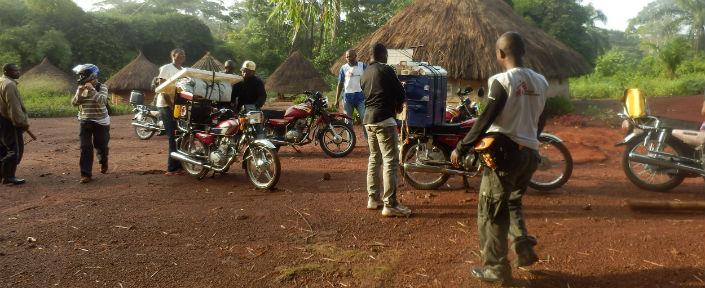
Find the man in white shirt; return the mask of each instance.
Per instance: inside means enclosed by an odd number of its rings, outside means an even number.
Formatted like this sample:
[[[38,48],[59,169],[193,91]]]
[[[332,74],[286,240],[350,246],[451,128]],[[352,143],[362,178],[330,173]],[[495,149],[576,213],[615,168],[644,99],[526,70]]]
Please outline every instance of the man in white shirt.
[[[491,77],[488,82],[490,92],[486,98],[483,112],[470,131],[451,154],[451,163],[458,165],[462,156],[472,150],[475,145],[491,137],[495,140],[488,148],[490,157],[481,157],[484,166],[478,200],[477,219],[482,260],[482,266],[474,268],[471,273],[474,277],[486,282],[506,282],[511,280],[511,269],[508,259],[508,237],[512,242],[512,247],[517,256],[514,264],[518,267],[531,265],[539,260],[533,248],[537,243],[536,238],[528,235],[522,211],[522,196],[538,164],[538,145],[539,119],[544,108],[548,83],[543,76],[523,66],[523,57],[525,53],[525,45],[522,36],[515,32],[507,32],[498,39],[496,45],[496,59],[506,71]]]
[[[364,119],[365,109],[365,101],[360,82],[361,77],[367,65],[362,62],[357,62],[357,55],[355,49],[351,49],[346,52],[346,58],[348,62],[341,67],[338,76],[338,82],[337,86],[335,108],[339,107],[339,100],[343,91],[343,110],[346,115],[352,118],[354,111],[356,109],[361,120]],[[367,131],[363,129],[365,139],[367,136]]]
[[[174,107],[174,95],[163,93],[159,93],[157,96],[156,105],[158,109],[165,128],[165,131],[168,137],[169,149],[167,156],[167,172],[164,174],[168,176],[180,175],[184,175],[181,164],[178,160],[174,159],[169,156],[171,153],[176,151],[176,143],[175,126],[176,124],[173,113]],[[164,65],[159,68],[159,83],[162,83],[176,74],[183,68],[182,66],[185,61],[186,55],[185,50],[178,48],[171,51],[171,55],[172,63]]]

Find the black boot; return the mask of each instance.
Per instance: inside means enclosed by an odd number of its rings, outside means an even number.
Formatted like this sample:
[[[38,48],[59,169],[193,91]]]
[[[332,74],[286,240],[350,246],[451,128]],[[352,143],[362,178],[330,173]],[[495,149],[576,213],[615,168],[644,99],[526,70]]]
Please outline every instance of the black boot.
[[[515,240],[515,250],[517,257],[514,263],[515,267],[520,267],[529,266],[537,262],[539,259],[533,248],[537,243],[537,239],[531,236],[526,236],[519,239]]]
[[[10,165],[5,163],[3,163],[2,168],[2,176],[3,174],[2,184],[20,185],[25,183],[26,182],[24,179],[20,179],[15,177],[16,167],[18,166],[14,165]]]

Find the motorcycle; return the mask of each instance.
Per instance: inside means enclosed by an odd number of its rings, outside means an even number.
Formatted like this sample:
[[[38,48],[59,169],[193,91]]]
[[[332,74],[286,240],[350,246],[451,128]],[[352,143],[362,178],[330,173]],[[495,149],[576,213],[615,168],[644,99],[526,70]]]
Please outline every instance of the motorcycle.
[[[148,140],[157,132],[161,133],[164,132],[164,126],[161,120],[159,112],[156,108],[144,105],[144,94],[142,91],[134,90],[131,92],[129,101],[133,108],[134,117],[131,119],[133,120],[131,124],[134,128],[135,134],[142,140]]]
[[[267,118],[264,124],[267,137],[277,146],[301,146],[316,141],[324,152],[331,157],[344,157],[353,151],[356,141],[356,136],[353,128],[351,118],[343,113],[325,111],[328,106],[328,99],[319,92],[312,92],[306,91],[307,98],[303,103],[289,107],[286,111],[266,110]]]
[[[459,113],[451,113],[446,110],[445,118],[446,122],[456,121],[460,123],[448,123],[428,129],[415,129],[403,128],[403,136],[406,143],[402,146],[401,153],[403,176],[414,188],[423,190],[430,189],[437,189],[447,181],[451,175],[463,176],[465,187],[469,186],[466,178],[476,176],[480,171],[481,167],[475,159],[475,155],[467,155],[461,168],[453,167],[450,162],[450,152],[456,147],[458,142],[469,132],[479,115],[478,105],[472,102],[467,96],[472,91],[470,87],[463,90],[458,90],[456,94],[461,100],[460,105],[456,108]],[[538,167],[531,179],[528,186],[534,189],[544,191],[552,190],[563,186],[571,176],[573,167],[572,158],[569,151],[561,139],[554,135],[547,133],[541,133],[538,138],[540,144],[539,149],[540,159]],[[478,92],[478,97],[483,97],[484,92],[481,88]]]
[[[619,117],[623,119],[623,128],[630,130],[622,141],[615,146],[625,146],[625,151],[622,156],[622,167],[628,179],[638,187],[648,190],[660,192],[666,192],[680,185],[685,178],[698,177],[705,177],[705,156],[703,149],[705,142],[705,131],[678,129],[666,126],[659,118],[646,114],[645,101],[642,94],[637,90],[628,89],[625,93],[624,106],[624,113],[618,113]]]
[[[170,154],[172,158],[179,160],[187,173],[199,179],[203,179],[209,172],[226,173],[231,165],[241,157],[242,165],[251,183],[256,187],[262,189],[269,189],[277,185],[281,172],[279,158],[275,151],[276,147],[269,140],[258,137],[258,127],[263,121],[263,113],[254,107],[248,105],[237,114],[228,108],[219,109],[211,108],[208,102],[193,101],[186,107],[184,116],[188,121],[179,122],[178,128],[177,151]]]

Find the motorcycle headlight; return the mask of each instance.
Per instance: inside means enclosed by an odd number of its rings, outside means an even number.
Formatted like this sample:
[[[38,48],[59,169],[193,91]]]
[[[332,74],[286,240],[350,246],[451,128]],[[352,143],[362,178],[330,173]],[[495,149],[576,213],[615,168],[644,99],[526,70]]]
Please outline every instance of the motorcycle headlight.
[[[254,111],[252,112],[248,112],[246,116],[247,120],[249,124],[258,124],[263,122],[263,113],[260,111]]]

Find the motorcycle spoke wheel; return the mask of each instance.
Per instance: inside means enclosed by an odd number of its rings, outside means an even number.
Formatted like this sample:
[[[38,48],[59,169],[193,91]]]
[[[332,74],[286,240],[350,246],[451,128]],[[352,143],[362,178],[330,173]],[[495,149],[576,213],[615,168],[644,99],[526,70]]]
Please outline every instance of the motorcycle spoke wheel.
[[[191,135],[187,135],[181,139],[181,151],[185,152],[186,154],[195,156],[195,158],[203,158],[207,157],[208,153],[208,148],[199,140]],[[208,173],[208,169],[202,166],[189,163],[185,161],[181,161],[182,166],[185,171],[190,175],[199,178],[203,178]]]
[[[644,156],[655,156],[648,151],[653,150],[657,143],[654,141],[648,142],[645,146],[643,140],[628,146],[625,150],[623,161],[623,167],[628,178],[636,185],[642,188],[653,191],[664,192],[676,187],[682,182],[684,177],[675,169],[666,168],[648,164],[641,163],[630,160],[628,155],[632,153]],[[678,151],[668,143],[665,143],[662,152],[675,155],[679,155]]]
[[[407,146],[402,157],[402,165],[407,164],[425,164],[429,162],[442,162],[450,158],[448,152],[442,148],[427,144],[416,142]],[[414,171],[406,171],[406,169],[402,169],[404,178],[416,189],[425,190],[432,190],[437,189],[447,181],[450,176],[443,173],[420,172]]]
[[[332,123],[332,129],[329,127],[322,131],[319,140],[322,150],[328,155],[332,157],[343,157],[349,154],[354,149],[356,137],[352,127],[341,121],[340,123]]]
[[[571,156],[568,150],[562,143],[549,139],[540,138],[539,152],[540,158],[538,166],[529,183],[529,186],[535,189],[544,191],[559,188],[567,182],[572,173],[573,165]]]
[[[150,129],[142,127],[134,126],[135,133],[139,139],[144,140],[148,140],[157,132]],[[157,122],[155,118],[148,116],[142,116],[139,121],[146,125],[151,125],[156,126]]]
[[[261,189],[269,189],[275,186],[279,179],[280,173],[280,165],[278,157],[272,150],[264,147],[252,147],[246,161],[246,172],[252,184]]]

